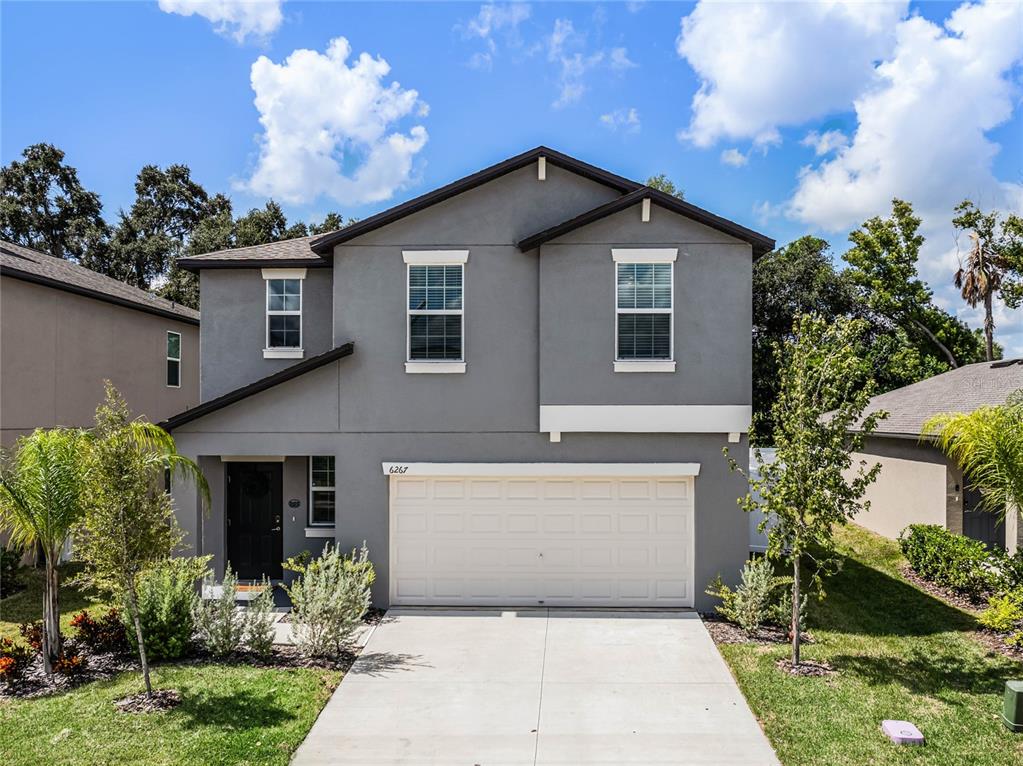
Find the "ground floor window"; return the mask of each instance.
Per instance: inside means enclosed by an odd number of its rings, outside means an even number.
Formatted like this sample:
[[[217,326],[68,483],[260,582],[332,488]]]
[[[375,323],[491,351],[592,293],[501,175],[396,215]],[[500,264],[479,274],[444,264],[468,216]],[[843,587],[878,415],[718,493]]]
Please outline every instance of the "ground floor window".
[[[310,526],[333,526],[335,522],[335,456],[311,456],[310,461],[310,485],[309,522]]]

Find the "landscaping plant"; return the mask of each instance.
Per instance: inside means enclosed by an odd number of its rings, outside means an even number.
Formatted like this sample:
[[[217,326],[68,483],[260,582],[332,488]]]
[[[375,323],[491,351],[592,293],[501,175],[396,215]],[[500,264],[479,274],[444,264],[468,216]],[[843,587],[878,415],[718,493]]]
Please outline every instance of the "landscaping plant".
[[[97,619],[85,609],[79,612],[71,619],[71,625],[75,632],[75,637],[78,642],[96,653],[109,653],[125,651],[129,646],[126,630],[121,613],[116,608],[111,608]]]
[[[244,618],[239,615],[236,605],[237,587],[237,579],[228,563],[220,588],[220,596],[197,600],[194,610],[195,624],[200,637],[212,654],[219,657],[226,656],[239,650],[243,642],[246,627]],[[215,585],[211,577],[206,580],[207,587]]]
[[[42,550],[45,569],[43,608],[42,662],[45,673],[51,676],[54,663],[61,653],[61,639],[59,631],[59,584],[57,568],[62,551],[76,524],[83,515],[89,474],[87,463],[82,458],[86,450],[86,435],[82,430],[57,428],[53,429],[39,429],[16,440],[13,455],[0,463],[0,531],[6,531],[13,546],[23,548],[37,546]]]
[[[881,467],[852,460],[885,412],[864,413],[874,390],[869,365],[859,353],[866,323],[852,319],[827,320],[808,314],[797,321],[792,338],[775,348],[781,373],[778,395],[772,407],[773,431],[762,443],[772,443],[776,450],[775,462],[763,461],[759,448],[753,452],[760,465],[759,475],[749,477],[750,492],[738,502],[746,512],[761,511],[765,517],[759,528],[768,535],[767,557],[787,559],[792,571],[791,597],[789,601],[793,665],[799,665],[803,608],[802,564],[813,562],[810,586],[823,596],[821,574],[834,557],[833,527],[847,523],[865,504],[860,501],[869,484],[874,481]],[[741,470],[737,461],[729,459],[732,470]]]
[[[263,590],[256,598],[250,601],[245,613],[245,643],[249,650],[262,659],[268,658],[272,652],[273,643],[275,635],[274,626],[275,622],[274,615],[273,586],[265,577],[262,582]]]
[[[716,577],[705,592],[721,600],[721,604],[716,607],[716,611],[729,621],[735,623],[749,636],[755,635],[762,625],[771,621],[785,625],[785,611],[778,609],[779,601],[784,599],[783,591],[791,582],[791,578],[775,576],[773,564],[767,559],[763,557],[745,562],[741,575],[741,582],[734,591],[724,584],[720,576]]]
[[[196,629],[194,616],[198,596],[195,585],[208,574],[208,566],[211,556],[197,557],[169,557],[155,562],[138,575],[136,590],[137,616],[148,658],[157,660],[176,659],[186,654]],[[138,638],[132,629],[135,623],[129,621],[126,625],[130,643],[135,650],[139,649]],[[127,616],[127,611],[122,607],[122,616]]]
[[[375,573],[365,544],[349,556],[343,555],[336,546],[328,543],[319,557],[303,565],[299,563],[299,576],[292,584],[283,586],[292,602],[292,625],[297,647],[306,656],[338,656],[359,625],[370,604],[370,588],[375,578]]]
[[[20,680],[32,659],[33,653],[31,649],[20,644],[4,636],[0,641],[0,682],[11,684]]]
[[[982,625],[997,632],[1007,632],[1018,627],[1023,627],[1023,589],[1018,589],[1008,592],[991,596],[988,600],[988,606],[981,614],[978,619]]]
[[[996,565],[996,556],[981,542],[949,531],[942,526],[914,524],[904,529],[899,538],[900,547],[911,567],[920,577],[976,600],[996,590],[1002,577]]]
[[[177,452],[172,436],[156,425],[132,418],[123,399],[108,381],[105,400],[98,408],[89,459],[91,477],[80,538],[76,537],[76,552],[86,564],[83,581],[112,594],[124,608],[126,617],[132,627],[140,659],[147,697],[153,696],[140,609],[140,586],[145,570],[169,557],[179,544],[182,534],[175,521],[171,497],[165,488],[165,476],[180,477],[194,483],[199,490],[204,508],[209,505],[209,488],[198,466]]]
[[[20,562],[24,552],[19,548],[0,545],[0,598],[5,598],[19,591],[24,587],[20,575]]]

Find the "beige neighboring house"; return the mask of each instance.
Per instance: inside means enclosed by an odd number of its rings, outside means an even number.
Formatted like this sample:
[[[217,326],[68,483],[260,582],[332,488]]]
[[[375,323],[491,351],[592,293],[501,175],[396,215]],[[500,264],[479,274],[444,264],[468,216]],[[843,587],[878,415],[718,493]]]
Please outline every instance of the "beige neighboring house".
[[[912,523],[935,524],[1013,553],[1023,545],[1023,524],[1018,513],[1007,514],[1005,524],[999,523],[995,514],[979,510],[980,494],[964,480],[962,471],[929,441],[920,439],[924,424],[934,415],[945,412],[971,412],[982,406],[1003,404],[1012,393],[1023,387],[1023,358],[968,365],[875,397],[871,401],[867,411],[885,410],[890,414],[867,441],[862,458],[883,465],[878,478],[866,493],[871,509],[857,516],[857,523],[890,538],[896,538],[905,527]]]
[[[39,427],[92,425],[97,404],[103,399],[103,379],[110,379],[126,399],[133,412],[156,423],[199,402],[199,312],[56,257],[0,240],[0,446],[10,447],[17,437]]]

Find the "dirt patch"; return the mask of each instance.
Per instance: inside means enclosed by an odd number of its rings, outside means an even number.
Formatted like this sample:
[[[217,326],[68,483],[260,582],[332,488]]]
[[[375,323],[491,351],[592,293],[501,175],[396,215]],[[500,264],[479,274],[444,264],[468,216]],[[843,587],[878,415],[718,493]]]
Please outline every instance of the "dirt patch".
[[[983,602],[977,601],[944,587],[929,581],[921,577],[908,565],[904,565],[900,568],[900,572],[905,579],[927,593],[961,610],[976,616],[984,606]]]
[[[733,623],[729,622],[719,615],[710,613],[701,613],[700,615],[715,644],[755,644],[764,645],[785,644],[789,643],[788,629],[770,624],[761,626],[755,635],[748,635],[739,627]],[[803,632],[802,637],[803,643],[813,643],[813,638],[811,634]]]
[[[790,659],[778,659],[776,666],[793,676],[816,677],[823,677],[832,675],[837,672],[829,663],[822,661],[802,660],[799,665],[793,665]]]
[[[125,713],[147,713],[163,711],[175,708],[181,703],[181,696],[176,690],[168,689],[158,689],[153,691],[151,695],[141,693],[117,700],[114,703],[118,710]]]
[[[0,700],[8,698],[32,698],[45,696],[66,691],[88,682],[108,679],[135,666],[131,657],[115,653],[111,654],[102,654],[92,653],[82,647],[76,646],[73,640],[67,640],[65,644],[66,649],[80,655],[84,661],[84,669],[71,678],[55,672],[49,679],[44,673],[41,655],[34,656],[20,680],[14,683],[0,684]]]
[[[1023,662],[1023,648],[1009,646],[1004,642],[1010,633],[1001,633],[985,628],[979,628],[974,635],[983,645],[991,651],[1015,660]]]

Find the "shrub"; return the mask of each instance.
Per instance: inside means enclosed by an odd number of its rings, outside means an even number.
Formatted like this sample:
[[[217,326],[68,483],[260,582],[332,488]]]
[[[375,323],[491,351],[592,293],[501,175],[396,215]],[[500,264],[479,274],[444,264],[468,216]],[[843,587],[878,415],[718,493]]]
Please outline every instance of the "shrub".
[[[42,620],[36,620],[38,621],[22,623],[19,627],[19,631],[21,635],[33,652],[40,652],[42,647],[43,633]]]
[[[195,630],[194,609],[197,599],[196,582],[204,578],[208,571],[209,556],[201,557],[173,557],[158,562],[140,574],[138,585],[138,612],[148,660],[179,659],[186,653]],[[135,629],[125,609],[121,612],[130,644],[137,651]]]
[[[65,649],[58,657],[54,664],[54,671],[68,678],[77,678],[84,674],[87,667],[86,659],[79,654],[70,650]]]
[[[1006,632],[1016,627],[1018,623],[1023,622],[1023,589],[1017,589],[1008,592],[991,596],[988,600],[988,606],[978,618],[980,623],[984,626],[998,632]]]
[[[1007,591],[1023,587],[1023,548],[1012,555],[1001,552],[996,552],[995,556],[1000,578],[1000,589]]]
[[[237,578],[228,564],[220,587],[221,591],[219,597],[197,601],[194,613],[196,627],[200,637],[214,656],[226,656],[240,649],[245,634],[245,621],[239,614],[236,606],[237,586]],[[207,579],[207,585],[213,585],[212,579]]]
[[[273,643],[275,632],[273,627],[275,623],[272,585],[264,577],[263,584],[264,590],[257,598],[250,602],[245,614],[245,642],[249,650],[261,658],[266,659],[272,652]]]
[[[283,586],[292,602],[292,618],[293,634],[299,651],[308,656],[337,656],[350,639],[370,605],[370,587],[376,576],[365,545],[348,556],[343,555],[335,546],[328,543],[321,556],[298,569],[299,577],[289,586]]]
[[[0,682],[9,684],[14,683],[21,679],[31,661],[34,651],[15,642],[9,638],[0,638]]]
[[[904,529],[899,539],[900,546],[910,565],[917,574],[925,579],[958,592],[973,599],[977,599],[997,589],[1000,580],[995,558],[983,543],[964,536],[955,534],[939,526],[914,524]]]
[[[23,553],[21,549],[13,547],[0,546],[0,598],[5,598],[23,589],[24,585],[20,578],[21,569],[20,564]]]
[[[104,653],[125,652],[130,648],[125,626],[119,610],[112,608],[97,619],[92,616],[88,611],[82,610],[72,618],[71,625],[75,632],[75,639],[95,653]]]
[[[765,557],[746,562],[741,573],[741,582],[734,591],[722,582],[718,575],[705,592],[720,599],[722,603],[716,609],[725,619],[736,624],[748,635],[754,635],[765,622],[776,622],[785,625],[786,604],[785,586],[791,582],[790,578],[776,576],[772,565]]]

